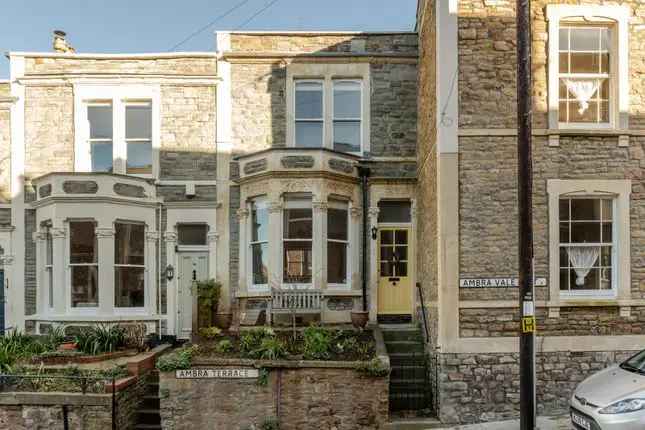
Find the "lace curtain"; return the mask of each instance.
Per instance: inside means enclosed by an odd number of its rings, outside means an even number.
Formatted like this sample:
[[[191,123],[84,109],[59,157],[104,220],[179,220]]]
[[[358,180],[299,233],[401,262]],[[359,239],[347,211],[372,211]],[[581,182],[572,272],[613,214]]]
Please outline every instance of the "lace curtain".
[[[585,282],[586,277],[595,263],[599,256],[599,248],[593,247],[571,246],[573,247],[566,247],[569,260],[576,274],[576,286],[583,286]]]
[[[597,92],[600,86],[600,79],[586,80],[573,80],[565,79],[564,82],[567,88],[573,95],[578,102],[579,106],[578,113],[582,116],[589,107],[589,102]]]

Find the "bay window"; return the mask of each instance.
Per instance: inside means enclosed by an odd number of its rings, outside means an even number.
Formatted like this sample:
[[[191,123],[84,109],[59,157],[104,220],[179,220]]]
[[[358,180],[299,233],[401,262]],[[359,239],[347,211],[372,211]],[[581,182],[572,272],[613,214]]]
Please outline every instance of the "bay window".
[[[251,203],[251,226],[250,247],[251,263],[252,285],[255,287],[262,287],[268,285],[269,274],[268,270],[268,210],[266,200],[262,198],[256,198]]]
[[[346,203],[342,202],[330,202],[330,206],[327,213],[327,281],[329,284],[342,285],[346,285],[348,281],[348,249],[349,245],[348,222],[348,208]]]
[[[115,307],[130,308],[140,308],[145,306],[145,225],[140,223],[124,222],[115,222],[115,283],[114,287],[115,297]]]
[[[98,306],[98,276],[99,272],[98,261],[98,246],[94,221],[72,221],[69,225],[70,232],[69,251],[69,266],[71,277],[71,306],[74,308],[94,308]]]
[[[311,199],[302,198],[286,199],[283,215],[283,282],[287,284],[312,284],[312,265],[313,216]]]

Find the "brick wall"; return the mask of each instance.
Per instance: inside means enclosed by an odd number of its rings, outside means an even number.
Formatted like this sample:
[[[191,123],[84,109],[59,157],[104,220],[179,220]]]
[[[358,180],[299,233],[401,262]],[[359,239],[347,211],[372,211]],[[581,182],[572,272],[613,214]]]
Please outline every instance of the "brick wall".
[[[260,385],[254,380],[176,379],[174,373],[160,373],[160,383],[162,426],[165,430],[193,429],[203,427],[219,429],[243,429],[252,425],[260,426],[265,419],[275,417],[279,403],[280,417],[280,428],[284,430],[296,430],[312,428],[346,430],[365,430],[378,428],[388,420],[388,378],[375,378],[363,376],[353,369],[321,368],[271,369],[267,385]],[[281,378],[279,399],[277,388],[277,379]]]

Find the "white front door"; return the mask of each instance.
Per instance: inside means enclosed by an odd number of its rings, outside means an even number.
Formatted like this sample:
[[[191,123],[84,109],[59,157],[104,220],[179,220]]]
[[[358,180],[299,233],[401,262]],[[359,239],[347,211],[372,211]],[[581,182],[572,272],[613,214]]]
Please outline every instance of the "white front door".
[[[196,290],[193,286],[194,282],[208,279],[208,252],[183,252],[178,254],[179,267],[178,280],[178,327],[177,336],[180,338],[190,338],[193,328],[193,317],[196,320],[197,301]]]

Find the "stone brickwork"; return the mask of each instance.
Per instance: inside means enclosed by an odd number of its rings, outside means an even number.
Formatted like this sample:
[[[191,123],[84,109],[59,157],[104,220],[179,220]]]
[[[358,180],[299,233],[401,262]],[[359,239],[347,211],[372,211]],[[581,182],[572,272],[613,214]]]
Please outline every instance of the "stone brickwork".
[[[28,86],[25,90],[25,173],[28,178],[33,178],[52,172],[70,172],[74,170],[74,108],[73,87],[69,85],[59,85],[55,86]]]
[[[0,405],[0,428],[16,430],[51,429],[56,429],[63,428],[63,411],[61,403],[56,405]],[[111,409],[108,405],[92,406],[94,405],[82,406],[68,406],[69,430],[98,430],[111,429],[112,418],[111,413]]]
[[[198,86],[162,85],[160,173],[162,179],[179,179],[200,180],[216,178],[216,93],[215,86]],[[210,73],[215,73],[214,66]]]
[[[630,317],[620,316],[618,307],[561,307],[559,318],[548,318],[546,309],[538,308],[536,313],[538,334],[542,336],[577,336],[600,335],[628,335],[645,334],[645,307],[632,307]],[[497,309],[484,308],[480,309],[460,309],[460,337],[500,337],[517,336],[520,325],[519,311],[515,309]]]
[[[195,186],[195,196],[189,199],[186,195],[186,187],[183,185],[164,185],[157,188],[157,195],[164,198],[164,202],[175,202],[198,201],[207,201],[216,202],[216,185],[199,185]]]
[[[174,373],[160,373],[160,382],[162,426],[164,430],[193,429],[203,427],[226,430],[243,429],[253,425],[259,427],[266,419],[277,417],[277,410],[280,411],[280,429],[287,430],[314,429],[361,430],[371,430],[379,428],[388,420],[388,377],[375,378],[364,376],[350,368],[322,368],[292,368],[270,369],[266,386],[259,384],[254,380],[190,379],[176,379]],[[279,377],[280,391],[276,390]]]
[[[440,375],[439,388],[440,418],[443,423],[468,423],[516,418],[519,414],[519,354],[440,354]],[[622,361],[630,356],[632,352],[564,352],[537,353],[536,361],[538,414],[543,415],[567,413],[568,401],[575,387],[588,376],[611,365]]]
[[[417,134],[417,64],[373,64],[370,67],[371,93],[370,107],[371,129],[371,146],[370,151],[373,156],[416,156]]]
[[[428,0],[420,0],[417,26],[419,34],[419,53],[417,107],[417,182],[417,244],[436,244],[438,239],[437,167],[438,163],[437,153],[436,104],[437,79],[436,48],[436,11],[435,2]],[[438,263],[436,246],[417,246],[417,276],[426,302],[437,302],[438,292]],[[436,307],[432,308],[426,306],[430,338],[429,349],[434,350],[438,333],[438,313]],[[421,309],[417,309],[417,314],[421,316]],[[436,385],[434,376],[431,380]],[[436,371],[431,375],[438,375]]]
[[[200,77],[214,77],[216,70],[216,60],[215,55],[204,55],[194,54],[189,57],[176,56],[153,58],[138,57],[134,55],[130,58],[119,59],[115,58],[100,58],[40,57],[26,57],[25,62],[25,74],[41,74],[78,73],[79,71],[83,73],[118,74],[124,73],[133,74],[153,74],[184,75]]]
[[[255,152],[273,146],[286,146],[286,68],[275,64],[231,64],[232,83],[232,122],[233,148],[236,155]]]
[[[240,224],[237,215],[237,211],[240,207],[240,186],[231,186],[229,192],[229,221],[228,225],[230,230],[229,235],[230,244],[229,249],[229,265],[230,267],[229,276],[230,296],[233,297],[234,293],[237,289],[239,277],[239,248],[240,244],[239,225]]]
[[[282,53],[314,53],[318,52],[367,53],[399,53],[417,55],[417,40],[416,35],[408,33],[373,34],[365,35],[339,34],[335,35],[329,34],[311,33],[313,34],[269,34],[261,36],[250,34],[231,34],[231,49],[238,52],[257,53],[277,52]]]

